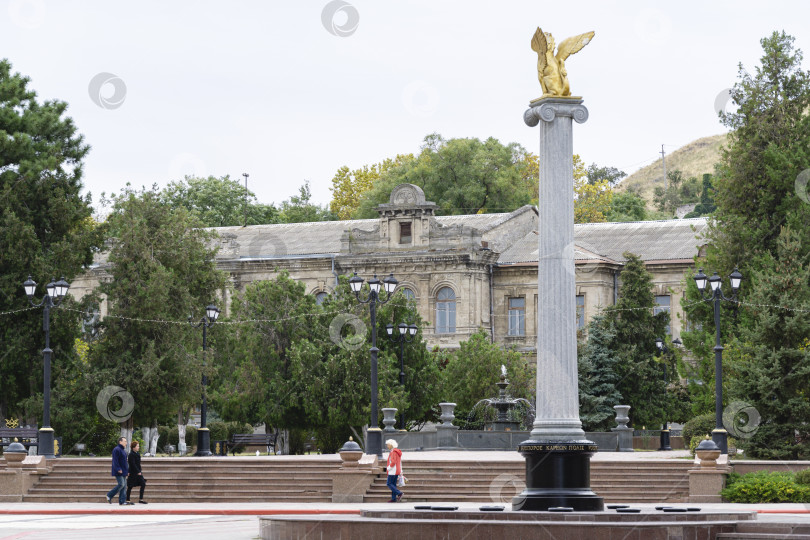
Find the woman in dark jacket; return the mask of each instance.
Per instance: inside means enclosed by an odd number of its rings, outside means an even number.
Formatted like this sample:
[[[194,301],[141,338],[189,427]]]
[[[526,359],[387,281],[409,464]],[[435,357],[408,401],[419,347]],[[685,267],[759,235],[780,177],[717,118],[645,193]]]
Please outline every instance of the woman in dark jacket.
[[[139,453],[139,444],[136,440],[131,443],[131,451],[127,459],[129,470],[129,474],[127,482],[126,500],[130,503],[130,495],[133,488],[140,485],[139,503],[144,504],[148,503],[143,500],[146,483],[146,479],[143,477],[141,465],[141,457]]]

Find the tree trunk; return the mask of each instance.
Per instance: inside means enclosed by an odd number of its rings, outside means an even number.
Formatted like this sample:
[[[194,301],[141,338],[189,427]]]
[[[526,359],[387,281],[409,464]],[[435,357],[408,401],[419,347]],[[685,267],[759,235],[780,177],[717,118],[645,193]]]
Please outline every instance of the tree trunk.
[[[177,418],[178,436],[178,451],[180,455],[186,455],[187,451],[187,445],[185,440],[186,434],[186,427],[187,421],[186,416],[184,413],[184,407],[180,406],[178,410]]]
[[[119,424],[120,426],[120,436],[126,438],[128,442],[126,448],[128,453],[130,448],[129,444],[132,440],[132,435],[134,431],[134,422],[131,416],[127,420]]]
[[[283,455],[289,455],[290,448],[289,445],[289,430],[284,429],[278,431],[276,446],[277,451],[278,451]],[[269,433],[267,426],[265,424],[265,432]]]
[[[158,440],[159,435],[158,428],[157,420],[153,418],[152,426],[150,435],[150,439],[144,442],[148,445],[149,451],[152,455],[156,454],[157,450]]]
[[[143,425],[140,429],[142,433],[143,442],[143,446],[142,451],[144,455],[150,454],[149,444],[152,428],[150,427],[143,427]]]

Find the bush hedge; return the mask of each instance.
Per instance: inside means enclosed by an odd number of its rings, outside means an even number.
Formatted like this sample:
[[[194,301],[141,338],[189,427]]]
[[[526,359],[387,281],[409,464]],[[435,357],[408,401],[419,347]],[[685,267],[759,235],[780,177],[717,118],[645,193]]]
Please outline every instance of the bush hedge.
[[[683,440],[691,442],[694,437],[699,437],[702,439],[707,435],[711,436],[711,432],[715,427],[715,414],[713,413],[702,414],[691,419],[684,424],[682,431]]]
[[[758,471],[742,475],[734,473],[730,474],[725,489],[721,490],[721,495],[726,502],[739,503],[778,503],[782,502],[801,503],[810,503],[810,485],[796,483],[794,474],[781,472]]]
[[[810,485],[810,469],[804,469],[804,470],[797,472],[795,476],[795,482],[800,485]]]

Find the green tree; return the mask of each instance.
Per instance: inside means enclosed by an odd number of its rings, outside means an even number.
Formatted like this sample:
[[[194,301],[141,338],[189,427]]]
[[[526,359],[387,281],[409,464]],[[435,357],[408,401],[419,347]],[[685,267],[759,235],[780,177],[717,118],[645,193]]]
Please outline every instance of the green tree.
[[[753,76],[740,65],[738,81],[731,90],[731,98],[738,107],[737,112],[721,114],[721,121],[732,130],[714,181],[716,210],[709,236],[717,256],[715,268],[728,273],[738,263],[743,274],[756,253],[774,252],[781,225],[786,225],[803,236],[802,249],[810,251],[810,243],[803,240],[810,238],[810,207],[807,203],[808,192],[805,186],[797,185],[797,176],[810,167],[810,72],[801,70],[802,52],[794,47],[794,38],[782,32],[776,32],[761,41],[763,54]]]
[[[526,151],[515,142],[505,146],[492,137],[482,141],[476,138],[446,140],[436,133],[425,138],[420,154],[414,160],[409,160],[383,174],[365,194],[354,217],[361,218],[377,218],[376,205],[388,202],[391,191],[397,184],[408,183],[420,186],[424,191],[427,199],[438,204],[440,215],[455,215],[512,211],[530,202],[531,196],[527,190],[514,188],[518,185],[524,185],[523,168],[529,165],[525,158]]]
[[[212,176],[205,178],[186,176],[184,180],[172,182],[165,187],[161,194],[163,199],[172,206],[182,206],[192,213],[207,227],[239,226],[244,224],[247,217],[247,225],[269,224],[278,222],[278,210],[272,205],[257,203],[256,196],[239,182],[227,175],[219,178]]]
[[[491,342],[487,330],[480,329],[466,341],[460,343],[460,348],[449,353],[446,366],[442,372],[442,384],[441,397],[442,401],[457,403],[455,413],[458,420],[462,423],[481,399],[497,397],[498,391],[496,384],[500,379],[502,365],[506,367],[509,384],[508,393],[515,398],[523,398],[533,403],[535,394],[534,373],[526,359],[518,351],[505,349],[499,345]]]
[[[291,196],[288,200],[283,201],[280,208],[279,218],[278,223],[295,223],[325,221],[330,221],[337,220],[337,216],[327,208],[311,203],[311,189],[307,180],[299,189],[299,194]]]
[[[105,225],[112,237],[109,255],[111,279],[98,287],[97,294],[106,295],[108,314],[101,323],[102,336],[89,351],[94,385],[100,389],[108,385],[121,386],[133,395],[135,406],[132,419],[138,425],[157,427],[158,421],[171,417],[182,405],[199,402],[201,374],[211,365],[210,358],[203,358],[201,351],[202,333],[184,322],[190,316],[199,321],[205,306],[215,301],[217,293],[225,286],[224,274],[215,268],[215,250],[208,246],[215,235],[199,227],[200,223],[183,207],[174,208],[161,200],[160,192],[154,187],[150,190],[135,191],[129,188],[114,198],[113,211]]]
[[[619,381],[618,369],[620,361],[615,350],[616,331],[611,320],[600,314],[592,318],[588,326],[587,341],[579,343],[578,373],[579,381],[580,416],[585,431],[607,431],[615,422],[615,413],[614,406],[622,404],[622,397],[617,388]]]
[[[649,218],[646,208],[646,203],[644,199],[635,193],[629,192],[614,192],[610,202],[610,207],[606,217],[607,221],[612,222],[620,222],[643,221]]]
[[[29,306],[21,285],[30,274],[39,283],[38,298],[44,293],[44,286],[51,278],[64,276],[70,281],[92,262],[94,252],[101,243],[101,238],[91,217],[90,195],[81,196],[83,161],[89,150],[71,118],[64,115],[68,104],[57,100],[39,102],[35,91],[29,88],[30,79],[12,71],[8,60],[0,60],[0,293],[0,312],[19,310]],[[0,418],[22,415],[21,400],[42,393],[42,350],[44,346],[41,309],[27,312],[3,315],[0,329]],[[73,342],[78,333],[78,314],[64,309],[51,311],[51,346],[53,350],[54,384],[58,384],[59,366],[74,355]],[[68,299],[63,308],[74,307]]]
[[[666,212],[667,214],[674,215],[678,207],[683,205],[697,202],[700,190],[700,183],[696,177],[684,178],[681,170],[675,169],[667,173],[667,177],[668,181],[666,189],[660,186],[655,188],[654,193],[654,202],[659,211]]]
[[[620,378],[617,388],[625,404],[632,407],[630,413],[634,425],[638,428],[642,426],[659,426],[667,415],[668,400],[662,369],[656,359],[658,352],[654,339],[664,337],[669,318],[668,312],[652,313],[655,304],[651,274],[647,271],[642,260],[637,255],[625,252],[626,263],[620,275],[621,286],[619,298],[616,304],[605,309],[605,322],[616,329],[612,349],[619,358],[617,369]]]
[[[740,293],[742,301],[746,302],[754,284],[759,283],[763,273],[771,272],[775,260],[779,269],[786,251],[776,249],[781,228],[785,226],[792,231],[791,244],[800,252],[784,262],[785,267],[796,267],[795,259],[805,260],[810,250],[810,209],[805,188],[798,180],[800,172],[810,168],[810,73],[801,69],[802,53],[794,48],[794,38],[781,31],[761,40],[763,55],[753,75],[739,66],[739,78],[731,93],[733,101],[739,106],[735,113],[721,114],[721,121],[731,129],[727,148],[712,180],[716,208],[707,236],[709,247],[705,260],[699,264],[725,277],[737,265],[745,278]],[[683,304],[692,328],[691,332],[684,333],[684,342],[696,357],[697,369],[708,373],[715,330],[710,306],[698,300],[697,289],[690,283]],[[741,335],[757,335],[769,321],[765,318],[745,316],[750,308],[743,307],[737,315],[736,304],[722,303],[722,344],[735,344]],[[771,443],[782,449],[785,439],[764,426],[757,434],[757,441],[772,436]],[[800,288],[784,300],[776,300],[770,304],[785,306],[799,305],[807,300],[796,295],[805,289]],[[742,388],[733,371],[724,380],[724,394],[727,404],[731,388]],[[693,407],[699,410],[711,398],[705,388],[703,392],[692,393]],[[791,355],[803,345],[799,341],[785,340],[782,344]],[[773,419],[762,415],[764,425],[784,425],[779,416]],[[763,387],[778,384],[781,376],[773,380],[760,380]],[[723,359],[734,357],[735,349],[729,348]],[[738,399],[747,400],[738,390]]]
[[[287,272],[281,272],[275,279],[258,281],[249,284],[242,295],[232,301],[230,318],[236,321],[258,321],[250,324],[233,324],[214,338],[214,343],[221,352],[216,358],[222,375],[213,383],[212,404],[225,420],[246,422],[280,428],[306,427],[305,414],[301,395],[306,391],[307,378],[301,380],[294,378],[290,350],[293,342],[312,340],[313,328],[309,322],[320,310],[313,296],[305,294],[304,285],[290,278]]]
[[[685,215],[684,218],[691,218],[709,215],[715,211],[716,207],[714,200],[714,192],[711,181],[712,175],[707,173],[703,175],[700,197],[700,203],[695,207],[693,211]]]
[[[723,356],[731,379],[730,388],[732,397],[752,405],[761,423],[757,426],[753,417],[733,419],[747,424],[740,431],[748,455],[755,458],[800,460],[810,458],[810,400],[808,396],[810,381],[810,320],[806,315],[810,308],[810,269],[800,235],[784,228],[778,240],[776,254],[764,254],[756,265],[761,269],[746,285],[746,301],[757,307],[743,310],[741,329],[730,354]],[[736,425],[727,426],[733,437]],[[790,306],[790,310],[778,306]]]
[[[235,324],[218,358],[220,371],[229,374],[219,382],[214,404],[225,418],[261,423],[277,428],[315,430],[321,450],[332,453],[351,435],[369,422],[370,406],[370,362],[368,332],[370,325],[368,308],[357,301],[349,289],[347,277],[341,277],[339,286],[318,306],[313,296],[305,294],[304,285],[291,279],[286,272],[282,272],[275,279],[251,284],[233,305],[234,321],[253,320],[252,324]],[[406,387],[399,386],[397,347],[386,338],[385,325],[394,320],[422,325],[416,307],[398,292],[389,302],[380,307],[377,319],[379,358],[378,362],[379,402],[381,406],[394,406],[405,412],[411,426],[427,419],[437,399],[438,367],[426,348],[420,332],[414,342],[405,347]]]
[[[620,182],[620,180],[627,176],[626,173],[614,167],[606,166],[599,166],[595,163],[593,163],[587,167],[586,174],[588,184],[595,185],[605,180],[611,188]]]

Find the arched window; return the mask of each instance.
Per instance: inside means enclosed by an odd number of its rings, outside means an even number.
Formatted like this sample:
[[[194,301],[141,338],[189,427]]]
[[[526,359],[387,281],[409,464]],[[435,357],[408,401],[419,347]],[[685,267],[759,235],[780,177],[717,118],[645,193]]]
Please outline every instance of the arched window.
[[[455,333],[456,329],[456,304],[454,291],[448,287],[443,287],[437,292],[436,307],[436,332],[442,334]]]
[[[315,296],[316,302],[316,304],[320,305],[324,302],[328,295],[328,293],[321,291],[322,292],[318,292]]]
[[[414,300],[415,298],[415,294],[413,290],[409,288],[405,287],[401,289],[401,290],[406,299],[410,300]]]

